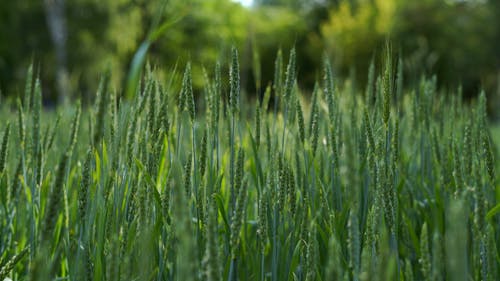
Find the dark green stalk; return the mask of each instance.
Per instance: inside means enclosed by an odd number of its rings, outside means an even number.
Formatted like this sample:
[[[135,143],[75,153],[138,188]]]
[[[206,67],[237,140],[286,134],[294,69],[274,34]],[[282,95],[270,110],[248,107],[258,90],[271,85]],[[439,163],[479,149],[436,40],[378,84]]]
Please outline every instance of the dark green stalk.
[[[354,280],[359,280],[360,267],[361,257],[360,258],[361,250],[361,242],[359,230],[359,224],[357,215],[351,210],[349,217],[348,226],[349,233],[348,231],[349,237],[348,241],[349,257],[350,255],[349,265],[353,273]]]
[[[242,227],[246,205],[247,197],[247,192],[246,181],[243,181],[239,190],[235,208],[233,214],[230,227],[231,229],[230,239],[231,253],[231,260],[228,281],[237,281],[237,255],[239,251],[240,236],[240,232]]]
[[[258,101],[256,105],[255,118],[255,140],[257,147],[260,147],[261,137],[261,105],[259,101]]]
[[[207,207],[208,216],[206,237],[207,241],[205,249],[205,253],[204,262],[206,265],[206,273],[208,281],[217,281],[221,280],[220,264],[219,255],[217,228],[217,216],[215,203],[215,199],[210,195],[209,195]]]
[[[214,94],[214,101],[213,103],[215,116],[213,122],[213,126],[214,134],[213,132],[215,148],[216,152],[215,153],[217,162],[215,167],[220,168],[219,157],[219,126],[220,108],[222,87],[221,76],[221,72],[220,65],[217,61],[215,68]]]
[[[447,278],[451,278],[449,280],[463,281],[468,280],[469,272],[467,264],[467,251],[468,232],[462,230],[467,229],[468,215],[467,209],[463,201],[460,199],[449,203],[451,204],[447,209],[445,245],[446,253],[446,266]]]
[[[258,227],[257,234],[260,241],[261,252],[260,261],[261,259],[260,272],[261,272],[260,279],[262,281],[264,281],[265,277],[265,248],[267,243],[268,235],[268,223],[267,216],[268,210],[267,191],[266,187],[263,192],[261,192],[258,204]]]

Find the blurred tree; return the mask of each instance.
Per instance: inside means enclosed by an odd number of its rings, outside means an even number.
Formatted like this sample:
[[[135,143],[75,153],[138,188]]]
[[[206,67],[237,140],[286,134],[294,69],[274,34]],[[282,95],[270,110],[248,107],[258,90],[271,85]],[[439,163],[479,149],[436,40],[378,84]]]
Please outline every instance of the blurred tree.
[[[236,45],[240,50],[242,77],[248,91],[253,92],[254,74],[260,76],[262,89],[273,79],[275,53],[282,47],[285,58],[292,46],[296,46],[301,86],[310,87],[320,76],[322,52],[327,51],[336,68],[336,75],[355,73],[358,79],[363,80],[373,55],[377,60],[386,38],[391,38],[396,50],[404,50],[406,82],[423,73],[437,73],[444,86],[450,86],[460,80],[467,92],[476,93],[479,86],[489,89],[497,82],[500,70],[500,3],[496,0],[425,0],[417,1],[395,0],[255,0],[253,8],[246,8],[230,0],[169,0],[165,18],[171,24],[163,36],[151,46],[148,59],[153,65],[171,67],[177,63],[180,70],[186,61],[193,60],[193,81],[197,89],[204,83],[201,68],[212,70],[216,60],[220,60],[227,72],[229,46]],[[26,69],[32,59],[37,69],[41,69],[44,98],[55,100],[57,73],[66,67],[70,86],[70,91],[62,91],[70,97],[81,94],[90,103],[100,74],[108,66],[112,71],[112,86],[121,90],[129,64],[140,43],[145,39],[154,14],[158,8],[160,0],[24,0],[20,1],[0,1],[0,89],[13,97],[21,92]],[[64,8],[57,10],[53,3],[65,3]],[[261,71],[252,71],[252,65],[258,66]]]
[[[372,55],[378,58],[377,50],[381,49],[386,39],[390,38],[394,45],[403,51],[405,62],[405,73],[411,77],[405,81],[417,81],[420,74],[437,74],[442,85],[455,88],[461,82],[467,95],[477,94],[480,87],[491,89],[493,85],[488,77],[496,73],[495,59],[499,39],[495,39],[495,29],[499,29],[498,18],[494,13],[499,9],[492,8],[495,1],[462,1],[426,0],[416,1],[390,0],[354,1],[342,1],[339,6],[332,9],[328,20],[321,25],[321,35],[325,48],[329,53],[340,73],[347,75],[353,66],[364,79]]]
[[[21,85],[28,65],[34,56],[35,63],[40,64],[45,100],[56,100],[56,74],[67,65],[71,90],[63,93],[77,93],[87,99],[93,96],[100,73],[109,67],[112,71],[112,84],[118,89],[122,89],[123,81],[130,61],[140,43],[144,40],[154,14],[158,8],[160,0],[131,0],[65,0],[65,8],[61,10],[61,2],[30,0],[24,1],[0,1],[0,86],[7,95],[16,95],[23,91]],[[204,1],[200,0],[170,0],[166,10],[168,20],[173,19],[174,24],[157,43],[152,46],[149,60],[154,64],[171,66],[178,62],[183,63],[190,59],[197,65],[205,65],[209,69],[232,44],[243,47],[247,33],[247,10],[240,5],[229,0]],[[201,73],[198,68],[195,82],[199,87],[202,82]]]
[[[491,85],[485,84],[488,75],[494,73],[495,65],[494,57],[496,52],[494,43],[495,25],[494,11],[488,3],[480,1],[448,1],[426,0],[417,2],[406,2],[401,6],[396,19],[396,23],[392,31],[397,41],[405,51],[407,71],[414,77],[422,73],[436,73],[443,84],[452,87],[456,87],[457,83],[463,83],[465,94],[472,95],[477,94],[482,86],[491,89]]]
[[[46,14],[47,24],[48,25],[52,41],[54,45],[56,60],[56,80],[58,91],[59,103],[66,104],[68,98],[67,96],[69,89],[69,85],[67,67],[67,51],[66,47],[67,37],[67,28],[65,10],[65,0],[44,0],[44,5]]]
[[[69,53],[68,51],[69,70],[74,91],[87,99],[92,98],[100,75],[106,68],[112,69],[112,84],[117,89],[122,89],[121,85],[126,73],[126,70],[134,52],[145,37],[152,17],[148,9],[152,10],[151,6],[158,7],[158,1],[151,1],[148,5],[146,1],[110,0],[103,1],[83,0],[66,0],[71,2],[67,6],[69,36],[68,43]]]
[[[70,90],[59,90],[71,97],[73,92],[82,92],[86,95],[95,90],[98,73],[102,72],[105,65],[111,65],[116,71],[116,77],[123,69],[127,58],[135,49],[142,30],[141,18],[137,8],[128,1],[122,0],[113,1],[107,0],[102,2],[91,0],[67,0],[65,7],[54,6],[54,1],[24,0],[26,1],[0,1],[0,86],[7,95],[17,95],[23,91],[22,87],[26,69],[30,62],[34,60],[42,79],[45,100],[56,100],[56,73],[64,73],[65,65],[69,74],[68,80],[71,86]]]
[[[248,10],[236,3],[226,0],[215,0],[211,1],[197,0],[176,0],[172,2],[165,17],[175,19],[175,26],[167,31],[152,47],[150,53],[152,62],[161,66],[170,66],[180,62],[180,69],[188,60],[193,62],[193,81],[195,88],[200,88],[204,82],[201,67],[205,67],[208,71],[212,70],[217,60],[221,60],[222,65],[228,64],[224,60],[228,55],[232,44],[243,50],[247,36]]]
[[[375,0],[373,1],[360,1],[355,5],[349,1],[344,1],[335,9],[331,10],[329,20],[324,23],[321,27],[321,34],[325,48],[330,53],[330,57],[333,61],[338,70],[347,75],[351,68],[362,71],[367,70],[374,53],[384,43],[385,39],[389,34],[394,23],[394,19],[396,8],[396,0]]]
[[[271,83],[274,77],[274,62],[278,49],[282,49],[286,59],[290,49],[295,45],[299,48],[303,46],[297,42],[303,39],[307,31],[307,25],[304,18],[296,13],[292,10],[284,7],[276,6],[263,6],[254,11],[253,16],[250,20],[249,25],[250,37],[254,42],[253,46],[258,49],[261,64],[262,86],[264,89],[268,83]],[[304,68],[311,65],[303,60],[306,56],[299,56],[301,75],[307,73],[303,73]]]
[[[491,5],[491,10],[493,11],[494,15],[495,22],[494,26],[495,30],[495,38],[493,42],[495,53],[495,57],[496,73],[492,73],[489,79],[489,83],[496,83],[496,93],[494,99],[492,103],[490,103],[491,107],[491,111],[498,122],[500,119],[500,111],[498,110],[500,107],[500,50],[500,33],[500,1],[496,0],[489,0],[489,5]]]
[[[27,67],[32,59],[50,53],[52,46],[48,32],[45,23],[45,15],[42,1],[30,0],[24,1],[0,1],[0,86],[4,94],[15,94],[22,93],[23,88],[20,82],[25,76]]]

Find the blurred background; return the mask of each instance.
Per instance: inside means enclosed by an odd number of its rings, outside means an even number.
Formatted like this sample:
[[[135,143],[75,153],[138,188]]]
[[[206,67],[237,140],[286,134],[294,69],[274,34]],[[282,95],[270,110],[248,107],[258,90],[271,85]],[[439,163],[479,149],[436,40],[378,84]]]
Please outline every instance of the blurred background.
[[[376,68],[380,70],[383,50],[388,37],[397,56],[403,56],[405,83],[409,87],[423,75],[437,75],[442,89],[456,89],[461,83],[466,97],[475,97],[481,88],[486,90],[490,100],[490,109],[494,114],[500,95],[500,1],[495,0],[288,0],[169,0],[162,18],[168,22],[167,29],[151,47],[147,58],[150,64],[164,74],[176,67],[181,73],[187,60],[193,61],[195,89],[201,89],[203,82],[203,67],[209,75],[218,59],[227,68],[230,45],[236,45],[240,52],[242,78],[248,95],[253,96],[262,92],[272,79],[277,49],[282,49],[286,61],[290,48],[296,46],[298,58],[298,81],[302,89],[311,89],[315,81],[321,78],[321,58],[326,52],[334,64],[338,81],[350,81],[360,92],[364,89],[369,63],[374,58]],[[122,92],[130,62],[141,43],[145,40],[155,14],[160,7],[159,0],[24,0],[20,1],[0,1],[0,87],[3,96],[16,97],[23,92],[26,73],[31,61],[41,78],[45,104],[69,101],[79,97],[85,102],[92,102],[100,74],[110,67],[115,90]]]

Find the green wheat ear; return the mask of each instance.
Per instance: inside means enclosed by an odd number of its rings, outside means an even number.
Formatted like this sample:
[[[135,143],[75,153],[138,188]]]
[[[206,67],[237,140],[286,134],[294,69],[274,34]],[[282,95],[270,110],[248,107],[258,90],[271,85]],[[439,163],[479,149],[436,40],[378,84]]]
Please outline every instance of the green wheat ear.
[[[78,195],[78,203],[80,219],[83,224],[85,222],[87,206],[88,199],[88,195],[92,179],[91,176],[92,169],[91,164],[92,166],[92,160],[93,152],[90,146],[87,152],[86,161],[85,161],[82,173],[82,178],[80,184],[80,189]]]
[[[260,146],[261,138],[261,106],[260,102],[257,102],[255,109],[255,141],[258,148]]]
[[[296,104],[297,120],[299,131],[299,139],[302,144],[306,143],[305,142],[305,124],[303,112],[302,107],[300,101],[300,99],[296,99]]]
[[[202,138],[201,143],[201,150],[199,160],[199,166],[200,176],[203,177],[204,177],[206,169],[208,144],[207,141],[208,137],[207,132],[209,130],[205,129],[204,129]]]
[[[148,129],[150,133],[154,137],[152,138],[156,140],[158,136],[157,123],[156,125],[157,111],[158,94],[159,88],[159,82],[151,77],[147,79],[151,80],[152,85],[148,93],[146,93],[149,102],[147,119]]]
[[[31,101],[33,93],[33,63],[31,63],[27,71],[26,77],[25,88],[24,99],[23,103],[26,110],[29,111],[30,109]]]
[[[318,107],[317,103],[313,105],[313,111],[312,109],[313,115],[311,121],[311,150],[314,158],[318,146],[319,136],[319,125],[320,127],[319,120],[319,115],[317,107]]]
[[[35,180],[36,184],[40,184],[42,176],[42,149],[40,141],[41,137],[40,128],[40,124],[42,105],[42,96],[41,83],[39,78],[37,78],[35,83],[35,87],[33,96],[32,109],[32,126],[31,153],[32,159],[35,163]]]
[[[163,133],[167,135],[170,130],[170,120],[168,116],[169,108],[168,98],[169,99],[168,93],[160,84],[159,89],[161,100],[161,106],[159,114],[159,125],[160,129]]]
[[[188,83],[188,77],[186,72],[187,70],[187,64],[184,72],[182,81],[181,88],[178,95],[177,96],[177,108],[178,112],[182,112],[185,109],[186,105],[186,86]]]
[[[17,254],[13,256],[1,267],[0,272],[0,280],[6,280],[6,278],[10,272],[11,271],[12,271],[18,262],[21,261],[28,252],[29,251],[29,247],[27,247]]]
[[[18,128],[20,145],[22,150],[24,150],[26,141],[26,130],[25,119],[22,104],[20,100],[20,99],[17,100],[18,110]]]
[[[318,109],[317,102],[318,104],[318,99],[319,87],[318,83],[316,80],[313,90],[310,105],[311,105],[310,110],[308,128],[308,137],[311,138],[312,134],[312,132],[314,116],[316,113]]]
[[[10,187],[8,187],[7,192],[7,203],[14,201],[14,203],[17,203],[18,199],[17,200],[18,197],[21,185],[20,178],[23,166],[23,162],[22,159],[19,159]]]
[[[283,65],[283,57],[281,49],[277,53],[275,61],[274,78],[274,85],[273,83],[274,93],[275,97],[279,98],[282,93]],[[277,100],[274,100],[275,104],[277,104]]]
[[[212,100],[212,112],[214,113],[213,126],[215,129],[215,126],[219,120],[220,111],[221,95],[222,89],[221,66],[219,62],[217,60],[215,67],[214,88]]]
[[[286,201],[287,189],[287,178],[286,173],[285,166],[283,162],[285,161],[282,157],[278,157],[278,169],[277,173],[278,177],[278,205],[280,210],[284,210],[285,205]]]
[[[335,121],[335,106],[334,89],[333,72],[329,58],[325,55],[323,60],[324,68],[324,93],[328,106],[328,114],[330,123],[333,124]]]
[[[81,112],[82,110],[80,101],[78,99],[76,106],[76,112],[73,120],[71,124],[71,134],[70,143],[68,149],[69,151],[73,151],[74,148],[77,143],[78,137],[78,132],[80,125]]]
[[[383,120],[386,127],[387,128],[389,124],[390,111],[391,99],[393,94],[392,93],[393,89],[392,88],[392,53],[391,46],[387,43],[386,50],[385,67],[383,79]]]
[[[494,156],[492,146],[488,134],[484,133],[482,135],[482,143],[484,156],[485,158],[486,166],[490,182],[494,185],[495,179],[495,168]]]
[[[288,102],[288,100],[291,96],[293,89],[296,77],[296,54],[295,47],[293,47],[290,52],[290,55],[285,76],[285,82],[284,86],[283,97],[285,102]]]
[[[8,147],[10,131],[10,123],[7,123],[7,125],[4,133],[0,150],[0,175],[2,175],[3,174],[5,170],[8,153]]]
[[[189,200],[191,193],[191,179],[192,161],[192,157],[193,159],[192,153],[189,153],[188,157],[184,166],[184,187],[186,196]]]
[[[265,248],[267,243],[268,235],[268,228],[267,211],[268,213],[267,188],[260,197],[258,207],[259,205],[258,214],[258,227],[257,234],[260,240],[261,250],[263,252],[265,252]]]
[[[473,156],[472,153],[473,146],[471,125],[471,121],[469,120],[468,120],[465,125],[464,129],[463,142],[463,150],[462,161],[464,169],[464,171],[472,171]]]
[[[218,239],[217,210],[216,203],[214,197],[215,193],[209,197],[207,205],[207,229],[206,236],[207,242],[205,250],[205,255],[203,261],[204,265],[205,263],[207,280],[210,281],[216,281],[221,280],[220,255],[219,254]]]
[[[191,63],[188,62],[185,69],[182,88],[182,95],[185,100],[186,106],[186,108],[189,114],[191,122],[194,122],[195,118],[195,102],[192,84]]]
[[[98,146],[105,133],[105,120],[106,112],[108,108],[109,100],[109,84],[111,73],[109,69],[105,71],[102,77],[98,87],[97,94],[96,93],[97,98],[95,108],[96,106],[95,129],[93,139],[93,144]]]
[[[244,170],[244,164],[245,154],[244,150],[240,147],[238,151],[238,155],[236,164],[235,179],[234,188],[236,196],[238,193],[239,195],[239,190],[241,189],[242,185]]]
[[[237,255],[238,249],[240,241],[239,237],[243,221],[243,217],[246,206],[247,200],[247,183],[246,179],[244,179],[239,190],[238,195],[236,201],[236,206],[234,210],[231,222],[230,231],[231,229],[230,235],[230,239],[231,253],[233,260]]]
[[[291,166],[292,165],[288,163],[285,167],[286,175],[286,184],[288,199],[289,204],[290,208],[290,212],[294,215],[296,214],[296,198],[297,193],[296,188],[295,175],[293,170]]]
[[[240,81],[239,64],[238,51],[237,50],[233,45],[232,50],[232,56],[230,70],[230,91],[229,102],[230,108],[232,113],[235,114],[239,112],[240,100]]]
[[[368,141],[369,147],[372,152],[375,152],[375,140],[371,123],[368,113],[368,109],[366,108],[365,108],[363,113],[365,128],[364,127],[365,135],[365,136]]]

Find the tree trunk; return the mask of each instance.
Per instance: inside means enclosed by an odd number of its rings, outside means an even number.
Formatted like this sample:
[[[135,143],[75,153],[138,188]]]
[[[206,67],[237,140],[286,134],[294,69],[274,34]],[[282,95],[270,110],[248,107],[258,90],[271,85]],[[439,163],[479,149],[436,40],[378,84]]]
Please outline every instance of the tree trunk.
[[[65,0],[44,0],[45,13],[49,31],[55,49],[56,59],[56,84],[58,93],[58,100],[59,104],[65,104],[68,102],[70,86],[69,83],[69,78],[67,68],[67,52],[66,48],[67,34],[67,30],[65,14]]]

